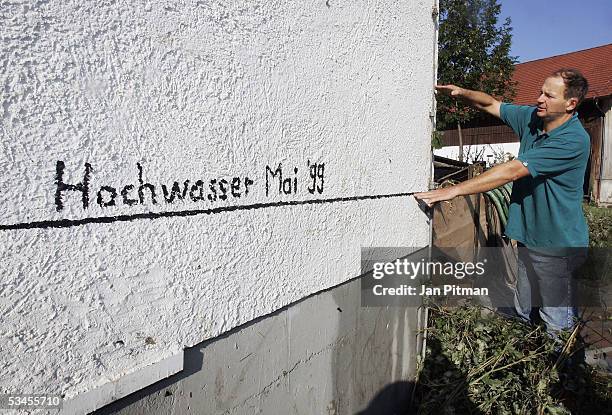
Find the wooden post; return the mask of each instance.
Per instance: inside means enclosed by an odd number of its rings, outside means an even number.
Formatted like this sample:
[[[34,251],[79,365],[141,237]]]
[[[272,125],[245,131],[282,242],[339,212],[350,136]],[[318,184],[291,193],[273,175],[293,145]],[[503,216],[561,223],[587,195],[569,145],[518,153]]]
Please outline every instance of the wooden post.
[[[463,158],[463,143],[462,132],[460,124],[460,122],[457,122],[458,135],[459,141],[459,161],[464,161]]]

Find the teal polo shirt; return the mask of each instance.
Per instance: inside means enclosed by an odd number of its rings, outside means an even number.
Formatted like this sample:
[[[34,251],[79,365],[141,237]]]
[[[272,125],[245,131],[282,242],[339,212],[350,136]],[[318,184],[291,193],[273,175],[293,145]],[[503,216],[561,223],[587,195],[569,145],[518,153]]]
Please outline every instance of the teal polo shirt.
[[[530,174],[514,182],[512,192],[508,221],[505,232],[507,236],[520,242],[529,248],[546,252],[553,248],[587,247],[589,242],[588,229],[582,208],[584,176],[590,152],[590,139],[575,113],[567,122],[546,133],[542,131],[542,121],[536,114],[536,108],[531,106],[522,106],[503,103],[500,110],[501,119],[520,137],[520,149],[517,157],[527,168]]]

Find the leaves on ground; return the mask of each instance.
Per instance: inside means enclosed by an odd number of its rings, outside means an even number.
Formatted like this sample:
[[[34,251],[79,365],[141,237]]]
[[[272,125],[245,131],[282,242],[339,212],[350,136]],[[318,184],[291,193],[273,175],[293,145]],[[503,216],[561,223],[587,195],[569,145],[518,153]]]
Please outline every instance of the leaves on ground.
[[[543,327],[529,325],[512,319],[508,319],[477,306],[465,306],[446,310],[437,306],[430,309],[430,325],[427,329],[426,353],[424,360],[420,361],[412,413],[437,415],[494,414],[597,414],[612,413],[612,380],[583,363],[575,363],[583,346],[577,338],[578,329],[573,333],[564,333],[560,341],[555,341],[547,335]]]

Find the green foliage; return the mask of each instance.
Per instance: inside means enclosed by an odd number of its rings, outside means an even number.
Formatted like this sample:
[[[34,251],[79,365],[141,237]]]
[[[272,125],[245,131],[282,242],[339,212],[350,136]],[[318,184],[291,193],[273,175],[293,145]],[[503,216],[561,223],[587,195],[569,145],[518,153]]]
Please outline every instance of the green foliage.
[[[571,333],[564,333],[560,342],[550,338],[543,329],[505,318],[477,306],[466,306],[449,309],[435,307],[431,308],[425,357],[419,365],[412,413],[424,415],[459,414],[586,414],[604,413],[612,403],[612,381],[599,374],[585,364],[566,364],[574,352],[583,346],[577,339],[578,329]],[[564,345],[562,353],[554,352]]]
[[[440,131],[434,131],[433,130],[432,135],[431,145],[433,149],[440,149],[443,147],[442,136],[443,133]]]
[[[498,20],[501,6],[494,0],[440,0],[440,20],[438,46],[438,84],[454,84],[465,88],[482,91],[504,100],[511,99],[514,95],[512,75],[516,58],[509,55],[511,44],[511,22],[509,18],[500,26]],[[437,122],[439,130],[455,128],[458,122],[462,124],[477,117],[477,111],[450,97],[439,94],[437,106]]]
[[[598,207],[591,205],[583,204],[583,208],[589,231],[589,243],[590,247],[588,256],[586,262],[581,268],[579,275],[579,279],[595,281],[599,284],[610,284],[612,281],[612,253],[610,249],[612,246],[612,208]]]
[[[589,229],[590,245],[592,247],[599,248],[612,247],[612,208],[600,208],[584,204],[583,208]]]

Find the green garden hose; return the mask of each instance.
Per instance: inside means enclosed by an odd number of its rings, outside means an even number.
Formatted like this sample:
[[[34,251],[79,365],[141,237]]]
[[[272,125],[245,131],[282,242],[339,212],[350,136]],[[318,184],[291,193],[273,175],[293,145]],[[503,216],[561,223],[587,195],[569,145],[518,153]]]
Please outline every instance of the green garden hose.
[[[493,190],[485,192],[485,194],[494,205],[499,217],[502,224],[503,228],[505,228],[507,221],[507,206],[505,198],[497,189],[493,189]]]

